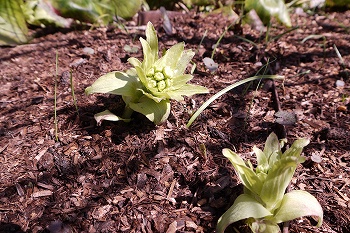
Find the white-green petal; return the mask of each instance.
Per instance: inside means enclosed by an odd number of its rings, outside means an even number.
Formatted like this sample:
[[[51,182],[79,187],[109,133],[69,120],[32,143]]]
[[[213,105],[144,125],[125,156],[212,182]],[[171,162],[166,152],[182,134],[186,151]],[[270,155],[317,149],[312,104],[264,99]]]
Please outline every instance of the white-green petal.
[[[165,121],[168,117],[170,113],[170,104],[169,100],[164,100],[158,103],[153,100],[146,97],[146,96],[142,96],[138,102],[139,103],[129,103],[130,108],[137,112],[138,112],[146,116],[148,119],[156,124],[159,124]]]
[[[289,221],[303,216],[318,216],[318,222],[317,227],[321,226],[323,219],[323,211],[321,206],[315,197],[309,193],[305,191],[299,190],[294,190],[284,195],[283,199],[279,208],[276,212],[274,216],[274,220],[278,223]]]
[[[223,233],[229,224],[245,219],[251,218],[263,218],[268,216],[272,216],[272,213],[267,210],[263,205],[249,195],[245,194],[240,194],[242,195],[238,196],[233,205],[219,218],[216,230],[217,233]]]
[[[89,95],[89,94],[96,93],[107,93],[126,96],[133,96],[135,93],[135,88],[136,88],[138,84],[137,83],[138,81],[136,77],[127,75],[126,73],[120,72],[111,72],[104,75],[99,78],[90,86],[85,89],[85,93]]]
[[[195,54],[192,50],[186,50],[184,51],[183,51],[180,59],[179,59],[177,64],[175,68],[174,75],[174,76],[181,75],[185,72],[186,68]]]

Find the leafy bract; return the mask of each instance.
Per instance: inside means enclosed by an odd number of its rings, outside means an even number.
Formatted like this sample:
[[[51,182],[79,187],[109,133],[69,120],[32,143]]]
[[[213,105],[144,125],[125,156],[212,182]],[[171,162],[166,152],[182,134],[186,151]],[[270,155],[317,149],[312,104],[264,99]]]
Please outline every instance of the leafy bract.
[[[194,55],[193,51],[184,49],[184,43],[179,43],[174,45],[165,52],[164,56],[159,58],[158,53],[158,39],[153,25],[149,22],[146,28],[146,39],[139,38],[143,49],[144,57],[142,62],[136,58],[129,58],[128,61],[134,67],[124,72],[115,71],[102,76],[93,83],[90,87],[86,88],[86,94],[99,93],[105,93],[121,95],[126,105],[121,118],[109,112],[103,112],[106,114],[98,115],[98,120],[102,119],[107,120],[121,120],[130,119],[132,112],[135,111],[145,115],[148,119],[156,124],[160,124],[166,120],[170,113],[170,98],[178,101],[183,99],[183,96],[190,96],[194,94],[205,93],[209,91],[204,87],[186,83],[194,77],[189,74],[184,74],[186,67]]]
[[[255,219],[263,218],[268,216],[272,216],[273,214],[264,207],[264,206],[249,195],[245,194],[240,194],[242,195],[238,196],[233,205],[222,215],[218,221],[217,230],[217,232],[224,232],[227,226],[234,222],[249,218],[257,218]]]
[[[282,153],[280,144],[276,135],[273,132],[266,140],[264,151],[254,146],[253,150],[257,157],[257,165],[255,169],[250,161],[245,162],[240,156],[228,149],[223,149],[223,155],[228,158],[234,167],[239,178],[244,186],[244,193],[236,199],[233,205],[218,221],[217,230],[218,233],[223,233],[226,227],[232,223],[244,219],[254,232],[276,233],[280,231],[277,224],[307,215],[319,216],[318,226],[322,225],[323,214],[321,206],[316,199],[310,194],[304,191],[295,191],[285,194],[286,189],[290,182],[298,165],[306,160],[301,154],[303,148],[309,143],[309,139],[299,139],[294,142],[289,149]],[[262,210],[272,214],[259,217],[251,210],[258,209],[260,214]],[[244,206],[245,210],[241,211],[241,206]],[[244,198],[240,197],[244,194]]]
[[[24,4],[22,0],[0,0],[0,45],[14,45],[26,43],[28,40],[28,30],[23,12],[20,6]]]
[[[271,17],[275,17],[282,23],[288,27],[291,27],[291,22],[288,10],[284,0],[245,0],[245,7],[246,11],[255,10],[264,24],[266,25],[270,22],[271,18]]]

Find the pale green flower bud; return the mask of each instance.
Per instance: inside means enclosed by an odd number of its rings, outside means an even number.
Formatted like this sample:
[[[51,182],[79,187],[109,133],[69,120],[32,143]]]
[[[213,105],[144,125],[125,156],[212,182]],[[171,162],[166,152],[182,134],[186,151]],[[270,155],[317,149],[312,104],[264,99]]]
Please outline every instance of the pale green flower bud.
[[[158,82],[157,85],[159,91],[163,91],[166,87],[166,84],[164,80],[162,80]]]
[[[153,88],[157,87],[157,81],[150,78],[147,78],[148,85]]]
[[[150,77],[148,76],[153,76],[155,73],[154,68],[153,67],[149,69],[146,75],[146,76]]]
[[[154,79],[158,81],[164,80],[164,76],[163,73],[157,72],[156,74],[155,72]]]
[[[166,66],[165,68],[164,66],[163,73],[164,74],[166,78],[172,78],[174,73],[172,69],[170,68],[172,67]]]

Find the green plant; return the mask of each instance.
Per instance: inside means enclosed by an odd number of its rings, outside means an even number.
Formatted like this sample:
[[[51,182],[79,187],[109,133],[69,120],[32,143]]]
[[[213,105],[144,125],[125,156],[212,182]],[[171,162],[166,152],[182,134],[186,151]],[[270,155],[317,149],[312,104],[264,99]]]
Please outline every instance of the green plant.
[[[189,74],[184,74],[186,68],[194,55],[194,52],[190,50],[184,50],[184,42],[176,44],[166,51],[163,57],[158,58],[158,40],[156,32],[151,22],[148,22],[146,30],[146,40],[140,37],[144,55],[143,63],[135,58],[132,57],[127,60],[135,67],[123,72],[115,71],[102,76],[93,83],[90,87],[86,88],[86,94],[99,93],[108,93],[117,95],[121,95],[126,105],[123,114],[119,117],[107,110],[94,116],[98,123],[102,120],[107,120],[116,121],[120,120],[129,121],[133,110],[144,115],[151,121],[158,125],[163,122],[168,118],[170,111],[170,100],[173,99],[179,101],[183,99],[183,96],[188,96],[201,93],[209,93],[205,87],[186,83],[194,77]]]
[[[244,193],[237,197],[232,206],[218,220],[217,233],[223,233],[228,225],[237,221],[246,219],[246,222],[250,227],[253,232],[276,233],[281,231],[278,224],[287,221],[304,216],[318,216],[318,222],[317,226],[321,226],[323,219],[323,210],[316,198],[307,192],[299,190],[294,190],[285,194],[286,189],[290,182],[298,165],[306,160],[301,154],[302,150],[310,141],[306,139],[298,139],[283,154],[281,150],[283,143],[280,144],[276,135],[273,132],[267,139],[263,151],[254,146],[253,150],[257,157],[257,165],[255,169],[250,161],[244,162],[240,156],[228,149],[223,149],[223,155],[228,158],[233,165],[239,178],[244,186]]]
[[[58,68],[58,52],[56,49],[55,66],[55,71],[54,88],[54,116],[55,134],[55,140],[58,141],[58,128],[57,111],[57,90]]]
[[[284,0],[245,0],[245,10],[248,11],[255,10],[259,17],[266,26],[270,23],[271,17],[275,17],[282,23],[288,27],[291,27],[291,22],[288,10],[288,6],[285,4]]]

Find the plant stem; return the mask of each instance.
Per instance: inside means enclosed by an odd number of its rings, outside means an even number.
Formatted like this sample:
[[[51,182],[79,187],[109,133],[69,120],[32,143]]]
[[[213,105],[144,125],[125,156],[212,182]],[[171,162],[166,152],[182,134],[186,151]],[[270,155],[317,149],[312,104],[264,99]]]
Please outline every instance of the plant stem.
[[[72,70],[70,70],[70,78],[71,92],[73,100],[75,107],[78,117],[79,117],[79,112],[77,104],[77,102],[74,90],[73,78],[72,74]]]
[[[58,69],[58,53],[56,49],[56,68],[55,79],[54,96],[54,116],[55,132],[55,140],[58,141],[58,130],[57,113],[57,85]]]
[[[131,109],[127,104],[124,109],[124,111],[122,115],[122,118],[127,119],[131,119],[131,116],[134,111],[135,110]]]

